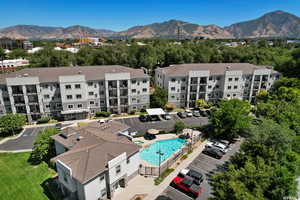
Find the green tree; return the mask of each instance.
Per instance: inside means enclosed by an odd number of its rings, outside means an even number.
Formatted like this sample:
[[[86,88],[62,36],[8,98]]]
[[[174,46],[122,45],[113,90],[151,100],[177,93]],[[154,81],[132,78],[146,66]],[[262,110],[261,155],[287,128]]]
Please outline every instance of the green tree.
[[[35,140],[34,145],[30,158],[30,162],[32,162],[34,164],[38,164],[43,161],[49,163],[50,159],[55,156],[56,152],[55,151],[55,145],[54,140],[50,137],[57,134],[58,132],[58,130],[54,128],[47,128],[39,132],[37,137]]]
[[[251,108],[250,104],[248,102],[239,100],[237,99],[233,99],[231,100],[225,100],[219,103],[219,107],[212,113],[211,122],[214,128],[214,134],[216,137],[223,138],[231,140],[231,139],[235,138],[244,131],[248,129],[250,125],[251,119],[249,115]]]
[[[22,130],[22,128],[26,123],[26,118],[24,115],[18,114],[8,114],[0,118],[0,124],[1,136],[8,136],[12,135],[17,134]]]
[[[15,49],[11,51],[8,55],[9,58],[12,59],[25,58],[27,56],[27,52],[23,49]]]
[[[269,95],[267,90],[260,90],[256,95],[256,101],[259,102],[266,102],[268,99],[268,95]]]
[[[167,102],[168,98],[168,96],[167,91],[161,88],[156,88],[154,92],[150,96],[150,107],[153,108],[163,108]]]
[[[185,127],[185,124],[181,121],[179,121],[174,124],[174,130],[176,134],[177,132],[177,134],[182,132]]]

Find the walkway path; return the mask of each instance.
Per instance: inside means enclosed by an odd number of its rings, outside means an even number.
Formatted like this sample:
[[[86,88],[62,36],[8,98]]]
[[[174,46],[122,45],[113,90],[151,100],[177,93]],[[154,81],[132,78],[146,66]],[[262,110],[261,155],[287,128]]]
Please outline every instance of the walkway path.
[[[171,174],[169,174],[161,184],[157,186],[154,185],[154,178],[150,177],[146,178],[142,176],[138,176],[128,182],[128,186],[120,193],[113,197],[113,200],[130,200],[137,194],[145,194],[147,195],[145,199],[146,200],[153,200],[157,198],[169,185],[172,179],[179,173],[181,169],[188,167],[191,162],[201,153],[205,146],[206,142],[204,142],[192,152],[187,159],[183,160],[175,169]]]

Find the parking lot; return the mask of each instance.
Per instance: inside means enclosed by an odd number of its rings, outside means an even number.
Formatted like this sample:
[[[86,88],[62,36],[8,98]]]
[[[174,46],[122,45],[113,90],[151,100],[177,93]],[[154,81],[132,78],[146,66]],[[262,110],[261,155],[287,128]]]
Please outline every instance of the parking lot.
[[[170,120],[166,120],[162,119],[159,121],[155,121],[141,122],[138,117],[130,118],[118,119],[119,121],[124,123],[131,127],[131,132],[136,132],[139,134],[144,134],[146,133],[148,129],[154,129],[165,130],[169,131],[173,130],[174,126],[177,121],[181,121],[185,123],[188,126],[199,126],[204,125],[208,123],[208,118],[204,117],[191,117],[183,118],[183,119],[174,114],[170,116],[173,118]]]
[[[219,160],[206,155],[202,153],[198,155],[198,156],[189,166],[189,168],[193,168],[201,172],[204,176],[204,180],[201,184],[202,190],[201,194],[198,196],[197,200],[204,200],[208,199],[211,194],[212,190],[210,185],[209,182],[211,176],[215,171],[220,170],[221,170],[224,163],[229,160],[229,159],[233,154],[239,150],[240,144],[242,142],[236,142],[236,143],[232,145],[230,150],[224,155],[222,159]],[[167,200],[191,200],[192,198],[177,190],[170,186],[168,186],[168,188],[160,195],[166,197],[170,198]],[[158,197],[157,200],[159,199]]]

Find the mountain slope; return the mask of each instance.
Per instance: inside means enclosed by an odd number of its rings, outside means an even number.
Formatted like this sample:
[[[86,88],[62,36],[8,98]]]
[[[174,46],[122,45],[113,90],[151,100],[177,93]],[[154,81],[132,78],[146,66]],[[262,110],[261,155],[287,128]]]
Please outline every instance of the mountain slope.
[[[201,26],[199,25],[177,20],[172,20],[160,23],[155,23],[148,25],[140,26],[136,26],[120,32],[115,34],[115,36],[134,38],[144,38],[161,37],[165,37],[172,38],[177,37],[178,33],[178,29],[179,27],[181,37],[198,37],[203,36],[201,37],[216,38],[232,38],[231,34],[219,27],[215,25]]]
[[[257,37],[300,37],[300,18],[296,16],[286,12],[280,11],[275,11],[266,14],[261,17],[257,19],[238,23],[230,25],[229,27],[225,27],[225,31],[226,30],[231,33],[234,37],[238,38]]]
[[[77,38],[81,36],[109,36],[114,33],[113,31],[100,29],[93,29],[88,27],[76,25],[77,26],[72,26],[64,28],[62,27],[50,27],[31,25],[15,25],[17,26],[13,26],[5,28],[0,30],[0,36],[3,37],[21,38],[30,39],[58,39]]]

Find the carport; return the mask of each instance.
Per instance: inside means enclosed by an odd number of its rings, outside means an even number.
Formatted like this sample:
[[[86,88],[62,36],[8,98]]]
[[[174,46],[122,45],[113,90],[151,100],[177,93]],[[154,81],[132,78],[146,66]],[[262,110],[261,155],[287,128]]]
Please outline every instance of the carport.
[[[165,113],[163,109],[161,108],[152,108],[150,109],[146,109],[146,111],[149,116],[160,115],[164,115]]]

